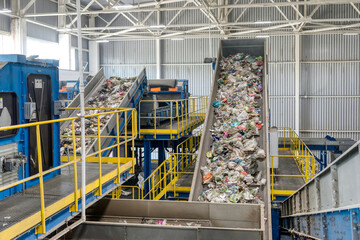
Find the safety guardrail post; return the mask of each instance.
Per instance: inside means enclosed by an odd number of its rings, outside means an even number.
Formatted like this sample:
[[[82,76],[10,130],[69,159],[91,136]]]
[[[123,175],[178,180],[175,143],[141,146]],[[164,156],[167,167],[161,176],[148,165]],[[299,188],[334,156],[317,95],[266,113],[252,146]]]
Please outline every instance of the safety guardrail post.
[[[73,118],[72,123],[72,136],[73,152],[74,170],[74,199],[75,207],[74,211],[77,212],[78,210],[78,190],[77,173],[77,163],[76,156],[77,158],[76,151],[76,145],[75,128],[75,121]]]
[[[135,110],[132,110],[132,139],[132,167],[134,175],[135,173],[135,166],[134,168],[135,164],[134,162],[135,160],[135,136],[137,135],[136,132],[135,128],[136,124],[136,114]]]
[[[174,138],[172,133],[173,131],[173,117],[174,119],[173,112],[173,101],[170,101],[170,105],[171,107],[170,112],[171,110],[170,126],[170,138],[172,139]]]
[[[100,117],[98,114],[97,119],[97,132],[98,148],[99,168],[98,170],[99,174],[99,187],[97,195],[102,195],[102,162],[101,142],[101,138],[100,136],[101,132],[100,125]]]
[[[120,131],[119,127],[120,129],[119,122],[119,114],[117,111],[116,116],[116,134],[117,138],[116,136],[117,144],[117,183],[119,183],[121,182],[120,175],[120,132],[118,131]],[[126,129],[126,126],[125,127]]]
[[[46,232],[45,217],[45,210],[44,191],[43,175],[42,162],[42,155],[41,144],[40,129],[40,125],[36,125],[36,132],[37,144],[38,162],[39,180],[40,194],[41,214],[41,224],[37,229],[37,233],[44,233]]]

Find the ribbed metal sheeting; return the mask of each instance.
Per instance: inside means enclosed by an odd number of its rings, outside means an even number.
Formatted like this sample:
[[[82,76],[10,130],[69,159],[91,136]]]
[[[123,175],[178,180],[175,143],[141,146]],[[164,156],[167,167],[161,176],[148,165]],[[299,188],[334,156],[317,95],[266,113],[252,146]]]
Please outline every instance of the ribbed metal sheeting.
[[[303,131],[302,135],[306,134],[307,137],[322,137],[328,133],[336,137],[349,137],[357,140],[360,139],[360,123],[358,117],[360,114],[360,53],[359,48],[360,40],[359,36],[327,35],[321,36],[302,36],[302,58],[303,62],[301,65],[301,96],[309,96],[301,98],[301,113],[300,126]],[[326,132],[316,132],[316,130],[329,130]],[[307,130],[315,130],[313,133]]]
[[[89,52],[85,51],[83,51],[83,66],[87,66],[86,67],[84,70],[84,72],[89,72]],[[78,67],[78,51],[76,48],[75,53],[75,68],[76,70],[80,69]]]
[[[360,40],[359,36],[346,36],[339,34],[341,35],[322,35],[306,36],[302,36],[302,61],[309,61],[313,62],[318,61],[348,61],[355,60],[360,61]]]
[[[218,49],[219,43],[219,39],[213,39],[209,40],[208,38],[203,38],[201,39],[186,39],[182,41],[166,40],[162,41],[163,45],[163,49],[162,62],[165,64],[199,64],[203,63],[205,57],[216,57]]]
[[[332,97],[328,98],[304,98],[300,100],[301,116],[300,127],[304,130],[329,130],[358,131],[360,128],[360,123],[359,119],[360,113],[360,103],[359,98],[336,98]]]
[[[202,39],[188,39],[181,41],[167,40],[163,40],[163,57],[162,78],[168,78],[189,79],[189,90],[192,95],[206,95],[210,93],[211,80],[213,72],[212,65],[208,63],[206,64],[203,63],[205,57],[216,57],[219,40],[217,39],[211,39],[206,38]]]
[[[27,36],[35,38],[54,42],[58,42],[58,33],[56,30],[41,26],[31,23],[27,22]],[[27,14],[36,13],[58,12],[57,11],[57,4],[53,2],[46,0],[37,0],[34,4],[35,4],[35,8],[33,4],[28,10],[27,9]],[[39,17],[35,20],[57,28],[58,20],[56,16],[51,16],[53,17]],[[24,8],[30,0],[25,0],[27,1],[20,1],[21,5],[21,8]]]
[[[264,21],[268,21],[285,20],[285,19],[282,15],[275,7],[271,8],[270,7],[268,8],[246,8],[248,9],[240,8],[234,8],[232,12],[231,12],[229,16],[230,20],[228,21],[235,21],[241,14],[242,16],[239,20],[239,22],[249,22]],[[290,7],[279,7],[281,11],[285,14],[288,19],[294,19],[296,18],[296,14],[294,10]],[[251,2],[255,3],[270,3],[270,1],[268,0],[256,0]],[[237,3],[240,4],[250,4],[248,3],[252,0],[241,0]],[[275,0],[274,0],[274,2],[279,2]]]
[[[347,137],[360,140],[359,124],[358,117],[360,113],[360,53],[359,49],[360,41],[359,36],[327,35],[301,36],[301,60],[300,69],[301,73],[300,86],[300,132],[303,137],[323,137],[327,134],[337,137]],[[268,39],[269,75],[270,115],[271,125],[294,127],[295,81],[294,36],[279,37],[272,37]]]
[[[38,13],[42,13],[57,12],[58,10],[58,4],[54,2],[47,0],[37,0],[27,11],[26,13],[29,14]],[[44,17],[37,17],[36,20],[37,21],[53,26],[57,26],[58,19],[57,16],[48,16]],[[29,0],[20,0],[20,5],[22,9],[31,1]]]
[[[163,73],[164,71],[163,77],[166,78],[189,79],[189,90],[192,95],[208,95],[210,92],[211,81],[212,75],[212,67],[210,63],[205,65],[171,65],[167,66],[167,65],[163,66]]]
[[[172,24],[189,24],[206,23],[210,23],[210,21],[202,12],[195,10],[184,10],[173,20]],[[161,21],[163,24],[167,24],[177,13],[177,11],[166,11],[161,13]],[[164,8],[169,7],[183,7],[185,3],[186,2],[178,2],[176,3],[166,4],[165,3]],[[190,2],[186,5],[189,6],[197,6],[193,4],[195,3]]]
[[[54,42],[58,42],[58,32],[55,30],[41,26],[28,22],[27,25],[27,36],[38,39]]]
[[[71,45],[72,47],[76,47],[77,49],[78,45],[78,40],[77,36],[73,36],[72,34],[71,39]],[[89,40],[83,38],[82,41],[82,48],[85,49],[89,49]]]
[[[141,41],[120,41],[105,43],[100,43],[99,47],[100,49],[100,64],[106,67],[107,64],[114,65],[123,65],[123,64],[127,65],[132,64],[136,65],[147,64],[156,64],[156,50],[155,41],[149,40],[143,40]]]
[[[144,65],[132,66],[128,65],[124,66],[119,65],[115,66],[103,66],[104,70],[104,73],[106,77],[116,76],[125,77],[132,77],[137,76],[144,67],[146,67],[146,74],[148,79],[155,78],[156,78],[156,67],[154,66],[148,66]]]
[[[121,41],[105,43],[100,43],[100,64],[104,69],[105,77],[115,76],[128,77],[137,76],[142,69],[146,67],[147,78],[156,78],[156,50],[155,41],[149,40],[144,40],[142,41]]]
[[[10,32],[11,30],[11,18],[7,16],[1,15],[0,16],[0,31],[6,32]]]

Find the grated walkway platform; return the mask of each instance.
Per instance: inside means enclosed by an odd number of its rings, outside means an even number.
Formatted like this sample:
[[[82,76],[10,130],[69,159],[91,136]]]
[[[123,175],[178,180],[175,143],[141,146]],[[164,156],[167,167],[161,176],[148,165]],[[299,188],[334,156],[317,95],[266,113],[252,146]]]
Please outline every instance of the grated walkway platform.
[[[40,223],[38,222],[31,222],[30,220],[39,215],[40,209],[40,186],[34,186],[20,193],[8,197],[0,201],[0,237],[7,230],[14,231],[11,228],[15,227],[18,231],[19,227],[25,231],[16,233],[20,234]],[[44,183],[44,194],[46,211],[51,207],[55,213],[72,204],[74,200],[74,183],[73,166],[63,168],[61,174],[45,182]],[[98,178],[99,174],[98,169],[98,163],[86,163],[86,189],[87,194],[98,188],[99,184]],[[111,164],[107,163],[102,165],[102,177],[103,185],[113,179],[117,176],[117,164]],[[77,167],[78,175],[78,188],[81,189],[81,166],[79,162]],[[127,163],[121,165],[128,170],[132,165]],[[64,205],[69,199],[70,195],[70,204],[64,206]],[[125,172],[124,168],[121,172]],[[58,207],[63,205],[63,208]],[[46,217],[49,213],[47,211]]]
[[[305,182],[304,178],[298,177],[277,177],[276,176],[275,181],[274,189],[279,190],[298,190],[301,186],[305,184]],[[288,158],[282,157],[280,158],[279,159],[279,167],[276,173],[278,175],[300,175],[302,174],[299,169],[294,159],[292,158]],[[293,154],[289,151],[279,151],[279,155],[291,155]]]

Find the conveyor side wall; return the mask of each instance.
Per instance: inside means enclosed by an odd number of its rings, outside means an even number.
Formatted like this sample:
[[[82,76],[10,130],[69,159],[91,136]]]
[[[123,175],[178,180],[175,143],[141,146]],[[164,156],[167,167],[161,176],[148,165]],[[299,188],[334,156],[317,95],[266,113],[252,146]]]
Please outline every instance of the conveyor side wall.
[[[358,172],[360,168],[360,141],[358,141],[326,168],[304,185],[296,192],[284,201],[281,205],[281,227],[299,234],[306,234],[310,236],[322,239],[359,239],[360,234],[359,230],[360,210],[360,176]]]
[[[138,105],[147,90],[147,82],[146,69],[144,68],[138,76],[128,92],[126,94],[117,107],[118,108],[138,108]],[[116,116],[114,113],[110,118],[106,125],[105,125],[101,131],[101,136],[108,136],[112,134],[112,132],[116,125]],[[88,154],[98,151],[98,143],[96,139],[92,144],[87,150],[87,154]],[[126,124],[125,121],[125,114],[121,114],[119,121],[119,130],[121,134]],[[114,140],[107,138],[102,140],[101,146],[104,148],[109,146]],[[128,122],[131,118],[131,115],[128,115],[127,118]]]
[[[220,41],[216,66],[212,81],[212,91],[210,94],[209,107],[205,121],[201,140],[199,150],[199,155],[194,174],[189,201],[197,201],[199,196],[203,191],[202,176],[200,168],[206,164],[206,152],[208,152],[213,141],[211,136],[210,129],[214,122],[214,109],[212,104],[215,100],[218,88],[218,81],[221,68],[220,65],[220,60],[224,57],[241,52],[256,56],[264,56],[263,84],[263,89],[261,105],[261,110],[262,120],[264,124],[259,143],[261,148],[265,150],[267,157],[267,159],[259,163],[259,170],[262,170],[267,180],[266,186],[263,192],[264,208],[264,217],[270,219],[271,214],[270,199],[270,190],[269,165],[268,154],[269,156],[268,141],[268,100],[266,72],[265,39],[245,39],[243,40],[224,40]],[[269,220],[265,224],[265,232],[264,239],[271,239],[271,224]]]
[[[85,87],[84,92],[85,104],[89,99],[89,98],[95,94],[99,89],[102,85],[106,79],[104,75],[104,72],[102,68],[98,71],[98,72],[89,82]],[[78,94],[68,106],[68,108],[79,108],[80,106],[80,94]],[[75,117],[79,110],[68,110],[63,113],[61,117],[64,118]],[[71,123],[68,122],[62,122],[61,125],[61,129],[65,128],[66,127]]]

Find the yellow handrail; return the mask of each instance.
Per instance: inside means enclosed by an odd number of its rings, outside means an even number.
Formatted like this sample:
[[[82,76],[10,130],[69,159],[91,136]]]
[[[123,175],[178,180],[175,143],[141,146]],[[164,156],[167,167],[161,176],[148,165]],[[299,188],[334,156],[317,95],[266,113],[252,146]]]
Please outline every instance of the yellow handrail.
[[[280,133],[282,137],[279,137],[279,141],[281,141],[281,144],[285,150],[287,146],[286,144],[288,139],[289,143],[289,147],[288,150],[293,154],[293,158],[294,158],[302,174],[306,175],[306,181],[308,181],[315,176],[316,172],[316,163],[314,154],[311,151],[296,133],[294,130],[288,127],[279,127],[277,128],[284,133]],[[298,157],[301,156],[307,156],[311,159],[310,160],[309,162],[302,161],[305,159]]]
[[[149,115],[139,117],[141,123],[142,118],[147,122],[150,118],[153,122],[152,130],[149,126],[144,127],[139,124],[140,133],[140,137],[146,133],[152,133],[155,139],[158,133],[168,133],[172,139],[176,135],[180,134],[183,135],[189,132],[200,125],[204,121],[207,110],[208,96],[198,96],[196,97],[191,97],[187,99],[171,100],[142,100],[140,103],[139,112],[141,112],[141,103],[152,103],[153,107],[153,116],[147,116]],[[159,104],[164,103],[170,106],[170,116],[161,116],[159,113],[158,103]],[[164,120],[170,121],[170,130],[168,126],[160,127],[157,124]]]
[[[271,196],[272,200],[275,200],[275,192],[281,195],[286,195],[291,194],[296,191],[292,190],[281,190],[275,189],[275,177],[285,177],[290,178],[288,177],[295,178],[303,178],[304,182],[308,182],[311,178],[308,171],[304,174],[299,175],[281,174],[275,174],[274,161],[274,157],[281,158],[292,158],[295,156],[291,155],[271,155],[271,176],[270,174],[271,180]],[[310,162],[310,156],[303,155],[299,155],[298,158],[303,158],[306,163],[306,165],[311,163]]]
[[[142,190],[141,199],[155,199],[157,200],[164,196],[166,197],[167,192],[167,188],[175,184],[180,177],[185,174],[189,174],[187,171],[190,166],[195,162],[196,158],[196,152],[199,146],[200,142],[200,136],[191,136],[179,144],[176,149],[175,153],[170,153],[170,157],[160,164],[142,184],[141,188]],[[143,192],[146,185],[148,188],[148,194]]]
[[[39,178],[40,196],[40,200],[41,210],[40,208],[41,224],[36,229],[36,233],[45,233],[46,231],[45,219],[46,215],[45,209],[44,190],[44,181],[43,177],[48,174],[71,165],[74,167],[74,201],[73,199],[74,206],[73,211],[78,211],[78,202],[79,198],[78,194],[77,173],[77,163],[81,162],[81,158],[76,156],[76,140],[79,136],[75,136],[75,120],[80,119],[80,117],[73,117],[69,118],[60,119],[23,124],[4,127],[0,127],[0,131],[4,131],[32,127],[36,127],[36,136],[38,164],[38,173],[32,176],[4,186],[0,187],[0,192],[6,190],[34,179]],[[89,154],[85,157],[87,158],[98,155],[99,161],[99,187],[98,192],[102,195],[102,186],[103,184],[101,167],[102,161],[102,153],[116,147],[118,151],[117,172],[116,182],[120,183],[120,158],[119,149],[121,145],[126,144],[131,141],[132,143],[133,155],[131,160],[132,162],[132,168],[134,171],[134,142],[137,136],[137,113],[135,109],[117,109],[117,110],[88,115],[84,118],[90,118],[97,117],[97,131],[98,149],[95,153]],[[63,136],[72,140],[73,150],[73,160],[56,167],[43,171],[42,166],[41,135],[40,127],[41,125],[58,123],[67,121],[71,121],[71,126],[72,132],[71,136]],[[100,116],[109,115],[113,116],[114,113],[117,119],[117,134],[116,138],[117,140],[116,144],[102,149],[100,131],[101,133],[100,122]],[[122,113],[126,115],[131,112],[132,116],[132,132],[129,137],[125,129],[125,141],[120,141],[121,136],[119,130],[119,115]],[[125,121],[124,128],[127,129],[127,121]],[[81,193],[83,198],[86,193]],[[33,222],[34,226],[39,223]],[[113,110],[109,108],[105,110]]]
[[[311,151],[295,132],[294,130],[288,127],[278,127],[279,131],[279,146],[281,146],[280,150],[289,150],[291,153],[291,155],[274,155],[270,156],[272,161],[271,176],[271,192],[272,200],[275,199],[274,195],[290,195],[296,191],[290,190],[279,190],[275,189],[274,184],[274,177],[292,177],[297,178],[301,177],[304,179],[305,183],[311,180],[315,176],[316,172],[316,163],[314,154]],[[297,175],[275,174],[273,165],[274,157],[281,158],[293,158],[297,165],[301,174]]]

